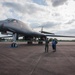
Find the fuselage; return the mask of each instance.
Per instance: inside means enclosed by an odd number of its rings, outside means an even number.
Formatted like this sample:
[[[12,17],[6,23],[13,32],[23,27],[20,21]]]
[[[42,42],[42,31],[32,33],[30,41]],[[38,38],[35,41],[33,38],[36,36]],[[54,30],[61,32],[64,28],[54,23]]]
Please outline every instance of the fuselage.
[[[17,33],[22,35],[35,36],[45,36],[45,35],[39,32],[37,32],[35,31],[26,24],[18,20],[14,19],[5,19],[7,20],[0,21],[0,31],[9,31],[13,33]]]

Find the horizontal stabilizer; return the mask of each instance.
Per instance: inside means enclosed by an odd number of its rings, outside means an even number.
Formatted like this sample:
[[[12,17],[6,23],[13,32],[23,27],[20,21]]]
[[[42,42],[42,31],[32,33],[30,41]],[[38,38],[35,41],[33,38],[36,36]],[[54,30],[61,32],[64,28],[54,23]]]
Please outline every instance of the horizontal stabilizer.
[[[9,35],[4,35],[0,36],[0,38],[4,38],[13,37],[12,35],[8,36]]]
[[[75,38],[75,36],[71,36],[61,35],[57,35],[53,34],[55,35],[47,35],[45,36],[56,37],[66,37]]]
[[[12,35],[13,33],[9,31],[2,31],[1,34],[6,35]]]

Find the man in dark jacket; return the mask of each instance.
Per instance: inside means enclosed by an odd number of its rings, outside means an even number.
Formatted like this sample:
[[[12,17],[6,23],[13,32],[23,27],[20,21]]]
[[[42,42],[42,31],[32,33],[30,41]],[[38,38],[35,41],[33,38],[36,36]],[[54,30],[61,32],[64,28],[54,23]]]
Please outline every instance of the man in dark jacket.
[[[49,47],[48,43],[49,44],[48,38],[46,38],[45,43],[45,52],[48,52]]]

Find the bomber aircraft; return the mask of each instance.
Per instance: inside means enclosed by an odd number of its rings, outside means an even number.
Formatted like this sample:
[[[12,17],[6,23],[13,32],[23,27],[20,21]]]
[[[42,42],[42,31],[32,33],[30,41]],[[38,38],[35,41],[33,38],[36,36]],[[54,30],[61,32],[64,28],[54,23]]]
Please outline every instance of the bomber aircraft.
[[[1,34],[10,34],[7,32],[11,32],[11,34],[13,37],[13,43],[11,45],[13,46],[14,44],[14,48],[17,44],[16,43],[16,39],[17,41],[19,36],[23,36],[24,38],[22,39],[27,40],[28,40],[28,45],[30,42],[31,44],[34,38],[36,38],[34,39],[39,38],[41,39],[39,40],[45,40],[47,36],[54,37],[75,37],[75,36],[66,36],[60,35],[56,35],[53,33],[51,33],[43,31],[39,32],[35,31],[30,27],[28,27],[30,26],[24,23],[19,20],[15,19],[7,19],[0,21],[0,30]],[[40,41],[37,43],[41,44],[44,42]]]

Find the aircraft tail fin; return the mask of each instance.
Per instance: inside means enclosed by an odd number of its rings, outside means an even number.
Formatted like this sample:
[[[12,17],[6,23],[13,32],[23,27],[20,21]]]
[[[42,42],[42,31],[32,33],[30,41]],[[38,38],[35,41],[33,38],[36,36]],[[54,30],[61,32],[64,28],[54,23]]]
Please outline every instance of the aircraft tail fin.
[[[40,32],[46,34],[55,34],[53,33],[44,31],[43,29],[43,25]]]

